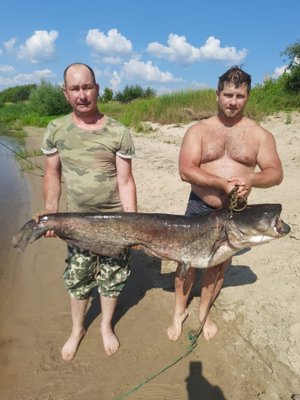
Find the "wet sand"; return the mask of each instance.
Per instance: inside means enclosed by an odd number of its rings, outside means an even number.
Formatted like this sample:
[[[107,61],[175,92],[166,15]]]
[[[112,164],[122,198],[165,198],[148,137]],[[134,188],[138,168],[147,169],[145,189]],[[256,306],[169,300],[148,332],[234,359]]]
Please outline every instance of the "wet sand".
[[[61,359],[60,350],[70,331],[69,299],[63,287],[62,276],[66,251],[65,243],[59,239],[43,239],[30,245],[21,255],[9,247],[4,260],[5,268],[1,268],[0,398],[11,400],[81,399],[100,400],[114,399],[179,358],[188,350],[187,332],[198,327],[197,308],[199,301],[199,284],[193,289],[193,297],[189,306],[190,315],[185,324],[182,338],[176,344],[168,340],[166,330],[172,319],[174,300],[173,278],[176,265],[149,257],[138,251],[132,253],[131,260],[132,273],[119,302],[115,320],[115,331],[121,342],[120,350],[112,357],[106,357],[98,331],[101,312],[97,297],[92,299],[86,319],[88,330],[73,362],[67,363]],[[283,207],[282,219],[291,225],[292,233],[288,236],[235,257],[227,273],[224,287],[211,312],[219,326],[218,335],[209,343],[200,337],[197,346],[191,354],[130,395],[127,399],[234,400],[270,400],[289,399],[292,393],[300,392],[300,318],[298,302],[300,283],[299,263],[300,259],[299,198],[299,173],[300,159],[299,148],[300,114],[293,114],[291,124],[284,113],[264,121],[263,125],[274,133],[285,172],[284,182],[279,186],[269,189],[254,190],[249,201],[253,203],[281,203]],[[190,186],[180,181],[178,174],[178,156],[180,143],[187,126],[153,126],[159,130],[146,138],[137,136],[135,140],[137,156],[134,162],[134,172],[137,183],[139,210],[146,212],[184,213]],[[41,176],[26,172],[25,176],[29,184],[28,201],[20,215],[26,219],[43,208]],[[42,130],[28,127],[27,147],[38,149],[42,138]],[[17,224],[27,222],[16,215]],[[43,166],[43,157],[36,160]],[[63,193],[62,212],[65,199]],[[8,228],[7,237],[12,235]]]

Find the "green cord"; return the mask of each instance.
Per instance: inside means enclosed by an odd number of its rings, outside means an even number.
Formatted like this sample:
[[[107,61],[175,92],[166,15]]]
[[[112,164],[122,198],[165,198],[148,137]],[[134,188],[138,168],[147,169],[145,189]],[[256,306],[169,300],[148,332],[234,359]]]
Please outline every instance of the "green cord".
[[[164,372],[171,367],[190,354],[198,344],[198,339],[201,334],[209,312],[211,306],[213,302],[213,294],[221,271],[221,267],[220,267],[216,276],[212,293],[209,306],[207,307],[206,312],[204,318],[201,323],[199,329],[194,333],[191,331],[188,332],[188,337],[189,343],[188,350],[181,356],[156,373],[151,376],[147,378],[141,383],[130,390],[120,395],[119,397],[115,398],[115,400],[121,400],[127,397],[131,394],[139,389],[147,383]]]
[[[200,336],[202,329],[202,325],[199,330],[196,334],[194,334],[190,331],[188,334],[189,344],[187,351],[185,353],[169,364],[156,373],[147,378],[142,382],[128,391],[122,394],[114,400],[121,400],[127,397],[131,394],[136,391],[143,386],[153,379],[158,376],[177,363],[182,359],[188,356],[193,350],[197,345],[199,336]]]

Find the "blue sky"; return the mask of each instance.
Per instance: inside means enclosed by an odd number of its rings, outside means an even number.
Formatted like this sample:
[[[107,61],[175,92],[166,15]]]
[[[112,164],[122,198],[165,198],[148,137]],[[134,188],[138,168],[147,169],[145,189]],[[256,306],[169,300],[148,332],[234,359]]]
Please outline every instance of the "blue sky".
[[[262,83],[266,77],[276,77],[283,71],[286,61],[280,54],[288,45],[296,42],[300,37],[300,0],[253,0],[249,1],[219,0],[171,0],[92,0],[80,1],[76,0],[26,1],[7,0],[1,4],[0,25],[0,91],[8,87],[38,82],[42,79],[58,85],[61,81],[64,68],[72,62],[80,61],[92,65],[101,88],[109,87],[115,91],[123,89],[125,85],[139,85],[153,88],[159,93],[184,89],[215,88],[219,76],[233,64],[241,65],[252,77],[253,84]]]

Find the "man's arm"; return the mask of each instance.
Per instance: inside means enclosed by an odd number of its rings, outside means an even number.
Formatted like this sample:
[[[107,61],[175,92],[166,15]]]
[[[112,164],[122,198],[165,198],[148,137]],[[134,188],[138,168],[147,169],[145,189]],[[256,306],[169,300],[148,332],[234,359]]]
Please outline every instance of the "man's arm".
[[[137,206],[136,187],[134,179],[132,172],[132,166],[131,159],[127,159],[117,156],[116,157],[116,162],[117,178],[119,194],[123,209],[126,212],[137,212]]]
[[[281,183],[283,179],[283,171],[281,161],[277,152],[275,140],[273,136],[270,132],[266,131],[261,142],[257,158],[257,163],[260,169],[260,172],[254,172],[252,180],[252,186],[260,188],[267,188]]]
[[[58,212],[59,207],[59,203],[61,192],[61,164],[60,159],[58,153],[54,153],[56,154],[47,155],[45,164],[44,185],[43,184],[44,192],[44,199],[45,211],[48,211],[52,213]]]
[[[277,152],[275,139],[271,133],[262,128],[261,129],[260,133],[261,139],[257,156],[257,164],[260,170],[261,171],[254,172],[244,177],[233,177],[228,181],[238,185],[239,186],[237,194],[242,196],[247,195],[250,191],[252,187],[261,188],[268,188],[281,183],[283,179],[283,171],[281,161]]]

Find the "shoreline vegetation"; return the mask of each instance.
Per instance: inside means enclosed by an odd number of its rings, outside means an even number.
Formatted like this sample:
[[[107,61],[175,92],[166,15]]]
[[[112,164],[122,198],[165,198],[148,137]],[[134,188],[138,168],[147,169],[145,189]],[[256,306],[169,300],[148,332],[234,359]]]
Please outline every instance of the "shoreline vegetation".
[[[106,100],[105,96],[99,99],[99,107],[101,112],[118,120],[140,135],[149,135],[152,131],[151,124],[186,124],[213,116],[217,110],[215,89],[189,90],[160,95],[155,95],[155,92],[148,89],[150,95],[127,101]],[[0,135],[12,136],[18,139],[25,139],[27,133],[22,129],[26,126],[45,127],[53,119],[66,114],[70,111],[67,103],[64,98],[61,88],[41,81],[40,86],[30,85],[30,92],[27,85],[8,89],[0,93]],[[287,123],[291,123],[291,112],[300,112],[300,91],[286,91],[285,75],[276,80],[268,79],[261,85],[256,85],[252,90],[245,114],[259,122],[267,116],[285,111]],[[6,92],[15,94],[9,98]],[[141,93],[148,93],[141,88]],[[130,88],[134,91],[137,87]],[[131,90],[127,86],[126,91]],[[9,99],[13,101],[4,101]]]
[[[101,112],[114,118],[131,128],[135,137],[158,137],[161,127],[166,126],[176,128],[194,123],[202,119],[208,118],[216,113],[217,109],[215,89],[203,89],[201,90],[190,90],[157,96],[152,91],[150,97],[137,98],[131,101],[125,102],[100,98],[98,105]],[[52,119],[65,115],[70,111],[67,103],[64,98],[61,88],[42,82],[39,87],[31,86],[32,94],[27,94],[27,100],[12,102],[1,103],[1,91],[0,95],[0,136],[7,136],[16,139],[22,147],[17,150],[9,149],[16,154],[16,159],[22,169],[31,170],[35,164],[29,160],[42,154],[40,150],[32,151],[26,148],[25,139],[28,137],[26,127],[45,128]],[[259,122],[269,116],[284,113],[285,124],[291,124],[293,120],[293,112],[300,113],[300,93],[286,93],[283,83],[279,80],[267,80],[262,86],[257,86],[253,88],[244,114]],[[23,91],[25,87],[10,88],[23,97]],[[174,142],[174,138],[166,136],[164,140]]]

